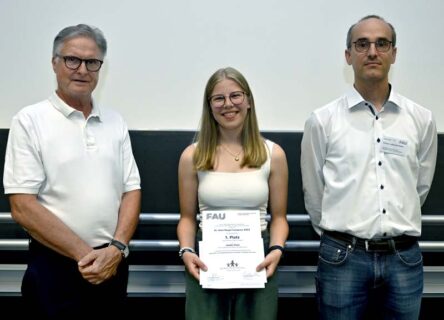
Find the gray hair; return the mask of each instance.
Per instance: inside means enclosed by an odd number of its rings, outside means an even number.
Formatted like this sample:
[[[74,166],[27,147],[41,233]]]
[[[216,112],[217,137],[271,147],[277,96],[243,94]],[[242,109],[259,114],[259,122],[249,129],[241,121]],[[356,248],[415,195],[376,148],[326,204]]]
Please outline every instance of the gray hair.
[[[105,56],[107,51],[107,43],[105,38],[101,30],[95,27],[90,26],[85,24],[79,24],[75,26],[70,26],[65,28],[58,33],[54,40],[53,46],[53,50],[52,55],[54,57],[60,54],[61,48],[65,41],[73,38],[80,37],[86,37],[91,39],[95,41],[102,55],[102,60]]]
[[[388,22],[383,18],[381,16],[375,15],[367,15],[351,26],[348,31],[346,41],[346,45],[347,49],[350,49],[352,44],[351,41],[352,36],[351,34],[354,27],[361,22],[365,20],[372,19],[377,19],[387,23],[390,28],[392,32],[392,37],[391,42],[392,40],[392,46],[395,47],[396,45],[396,32],[393,26],[393,25]]]

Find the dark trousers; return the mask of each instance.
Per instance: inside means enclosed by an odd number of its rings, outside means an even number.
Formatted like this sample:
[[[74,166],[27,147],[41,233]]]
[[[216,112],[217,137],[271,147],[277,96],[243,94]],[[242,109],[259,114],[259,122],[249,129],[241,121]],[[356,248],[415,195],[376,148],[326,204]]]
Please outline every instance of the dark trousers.
[[[58,253],[44,246],[35,240],[31,238],[29,249],[29,263],[22,282],[22,294],[26,307],[25,313],[39,319],[70,319],[97,316],[114,318],[119,312],[124,311],[127,293],[128,275],[128,265],[126,261],[121,261],[116,275],[99,285],[91,284],[83,278],[78,270],[77,262]]]

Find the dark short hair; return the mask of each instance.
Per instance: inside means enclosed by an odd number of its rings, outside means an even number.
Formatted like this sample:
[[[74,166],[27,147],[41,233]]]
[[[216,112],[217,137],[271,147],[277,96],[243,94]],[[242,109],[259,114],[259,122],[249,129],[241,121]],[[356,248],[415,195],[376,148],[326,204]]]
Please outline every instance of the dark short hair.
[[[105,57],[107,50],[107,43],[105,38],[101,30],[95,27],[90,26],[85,24],[77,24],[79,25],[71,26],[67,27],[61,30],[54,39],[52,56],[54,57],[59,54],[62,46],[65,41],[77,37],[86,37],[94,40],[98,47],[100,51],[103,59]]]
[[[391,42],[392,40],[392,46],[395,47],[396,45],[396,32],[392,24],[388,22],[383,18],[381,16],[375,15],[367,15],[351,26],[348,31],[346,41],[346,48],[349,49],[351,48],[352,42],[351,44],[352,38],[352,31],[355,26],[361,22],[365,20],[372,19],[377,19],[387,23],[390,28],[392,32],[392,37]]]

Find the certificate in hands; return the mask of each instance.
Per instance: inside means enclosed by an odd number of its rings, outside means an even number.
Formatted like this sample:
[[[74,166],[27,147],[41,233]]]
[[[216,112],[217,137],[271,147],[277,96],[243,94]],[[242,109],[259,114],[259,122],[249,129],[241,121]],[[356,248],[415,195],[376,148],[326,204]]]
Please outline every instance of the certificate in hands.
[[[208,272],[200,271],[200,282],[203,288],[264,288],[266,281],[266,271],[256,272],[257,265],[263,261],[264,257],[263,239],[261,237],[259,210],[246,211],[242,210],[239,211],[206,211],[202,212],[202,218],[203,240],[199,244],[199,253],[200,257],[208,267]]]

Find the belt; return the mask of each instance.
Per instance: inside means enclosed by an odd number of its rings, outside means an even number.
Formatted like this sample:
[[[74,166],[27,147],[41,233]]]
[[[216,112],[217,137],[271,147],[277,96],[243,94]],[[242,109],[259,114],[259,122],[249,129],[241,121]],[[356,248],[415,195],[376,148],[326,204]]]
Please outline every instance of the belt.
[[[410,247],[418,241],[417,237],[405,235],[390,238],[372,239],[365,239],[359,238],[349,234],[335,231],[331,231],[325,230],[324,234],[337,241],[363,249],[369,252],[394,252],[395,250],[399,250],[406,249]]]

